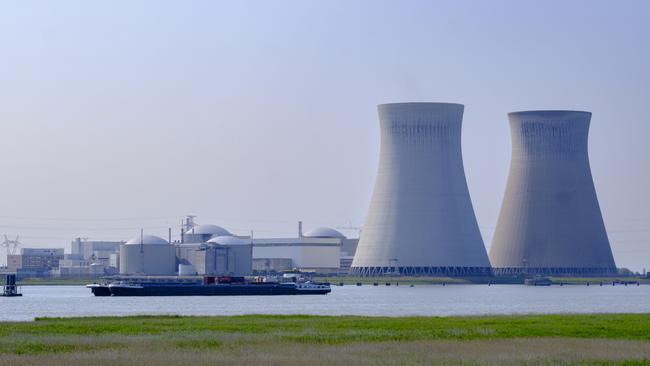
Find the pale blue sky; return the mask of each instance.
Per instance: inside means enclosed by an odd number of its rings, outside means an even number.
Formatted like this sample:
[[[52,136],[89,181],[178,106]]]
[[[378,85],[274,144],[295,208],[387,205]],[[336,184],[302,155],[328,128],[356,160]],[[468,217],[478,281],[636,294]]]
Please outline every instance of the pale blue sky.
[[[84,235],[95,239],[127,239],[143,227],[151,234],[166,236],[166,226],[177,225],[184,214],[199,214],[199,222],[211,222],[243,234],[254,228],[258,235],[289,236],[301,218],[307,227],[362,224],[370,197],[378,158],[377,103],[405,101],[448,101],[466,104],[462,144],[466,174],[485,244],[489,247],[504,190],[510,156],[510,138],[506,112],[527,109],[577,109],[593,111],[590,145],[592,171],[617,264],[639,270],[650,267],[650,159],[648,106],[650,97],[650,1],[453,1],[290,1],[277,2],[157,1],[40,1],[0,2],[0,197],[0,233],[21,235],[26,246],[68,246],[71,238]]]

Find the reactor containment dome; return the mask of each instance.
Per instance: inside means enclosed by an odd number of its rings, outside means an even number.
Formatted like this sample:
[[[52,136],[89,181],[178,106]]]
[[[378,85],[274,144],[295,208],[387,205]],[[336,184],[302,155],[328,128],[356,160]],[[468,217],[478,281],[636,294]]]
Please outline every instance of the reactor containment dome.
[[[167,241],[157,236],[151,235],[144,235],[135,237],[125,243],[120,245],[120,274],[125,275],[174,275],[176,268],[176,254],[175,247]]]
[[[445,103],[397,103],[378,105],[380,125],[380,154],[378,171],[370,205],[357,250],[351,268],[351,274],[366,276],[390,274],[409,275],[437,275],[452,276],[491,275],[491,268],[472,206],[464,172],[461,149],[461,130],[464,105]]]
[[[616,268],[594,187],[588,156],[588,135],[591,113],[578,111],[523,111],[509,114],[512,140],[512,155],[507,185],[490,252],[490,258],[496,274],[509,274],[583,275],[587,276],[615,274]]]

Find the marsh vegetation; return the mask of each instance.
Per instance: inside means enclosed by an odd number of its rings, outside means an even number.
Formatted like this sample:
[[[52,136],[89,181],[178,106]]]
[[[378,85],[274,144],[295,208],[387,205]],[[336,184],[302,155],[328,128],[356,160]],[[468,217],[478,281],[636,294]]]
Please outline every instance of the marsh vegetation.
[[[161,365],[245,365],[254,363],[264,365],[335,365],[344,364],[371,365],[439,364],[494,365],[513,364],[546,365],[550,364],[573,365],[599,364],[604,365],[650,365],[650,314],[645,315],[544,315],[480,317],[322,317],[306,316],[154,317],[39,319],[33,322],[0,324],[0,365]]]

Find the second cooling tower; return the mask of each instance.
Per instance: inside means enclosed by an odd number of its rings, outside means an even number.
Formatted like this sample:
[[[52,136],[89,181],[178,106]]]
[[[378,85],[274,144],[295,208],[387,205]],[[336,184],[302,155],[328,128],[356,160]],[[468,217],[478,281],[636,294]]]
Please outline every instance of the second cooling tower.
[[[495,270],[499,274],[601,275],[616,274],[616,268],[603,222],[589,165],[587,142],[591,113],[578,111],[523,111],[509,114],[512,139],[512,157],[506,190],[489,257]]]
[[[488,275],[492,272],[472,206],[464,172],[461,150],[461,132],[463,105],[444,103],[396,103],[378,105],[381,140],[379,167],[370,206],[351,269],[352,274],[367,276],[388,274],[461,276],[466,275]]]

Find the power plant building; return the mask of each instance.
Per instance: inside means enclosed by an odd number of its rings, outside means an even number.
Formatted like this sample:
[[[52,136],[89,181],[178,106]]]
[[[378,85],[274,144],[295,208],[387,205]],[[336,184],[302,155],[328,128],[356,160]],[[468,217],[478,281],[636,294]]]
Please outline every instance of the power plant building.
[[[206,242],[212,238],[220,236],[230,236],[234,235],[227,230],[220,226],[215,225],[211,224],[201,224],[193,227],[184,232],[184,236],[182,240],[183,243],[202,243]]]
[[[490,258],[495,271],[500,274],[523,274],[572,275],[589,276],[615,274],[616,268],[593,183],[588,154],[588,135],[591,113],[576,111],[523,111],[509,114],[512,142],[512,157],[507,185],[490,252]]]
[[[21,248],[20,254],[7,255],[7,270],[11,272],[16,272],[19,277],[36,276],[42,276],[49,275],[51,271],[59,267],[59,262],[64,259],[64,248]]]
[[[461,149],[461,130],[464,105],[445,103],[396,103],[378,105],[381,141],[379,166],[371,201],[351,270],[353,274],[367,276],[398,273],[402,275],[435,275],[454,276],[491,274],[490,265],[472,206],[464,172]]]
[[[179,264],[179,275],[226,275],[243,276],[252,274],[252,245],[250,239],[235,237],[231,235],[219,235],[211,238],[204,242],[198,243],[186,243],[180,244],[176,247]]]
[[[175,246],[171,244],[167,241],[159,237],[151,235],[145,235],[133,238],[120,246],[120,269],[119,273],[122,275],[172,275],[176,274],[177,268],[176,253]]]
[[[299,229],[298,237],[290,238],[253,238],[253,269],[258,272],[274,272],[293,269],[326,274],[338,273],[340,269],[342,244],[349,239],[337,231],[330,228],[321,227],[313,230],[303,235],[301,229]],[[347,246],[353,247],[354,240]]]

